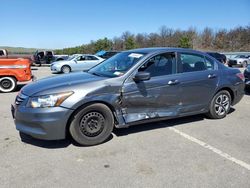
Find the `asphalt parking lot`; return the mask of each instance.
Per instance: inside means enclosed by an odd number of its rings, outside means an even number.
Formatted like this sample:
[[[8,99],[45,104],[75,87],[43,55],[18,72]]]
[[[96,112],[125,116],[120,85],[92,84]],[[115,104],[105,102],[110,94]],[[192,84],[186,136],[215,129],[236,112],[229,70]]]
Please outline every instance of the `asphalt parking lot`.
[[[123,129],[115,130],[113,136],[106,142],[100,145],[92,147],[81,147],[70,140],[54,141],[43,141],[34,139],[24,135],[20,135],[15,129],[10,110],[10,106],[18,92],[6,94],[0,94],[0,177],[1,187],[103,187],[212,187],[233,187],[250,188],[250,94],[246,94],[239,104],[235,105],[226,118],[221,120],[210,120],[201,115],[172,120],[151,124],[146,124]],[[39,79],[51,75],[48,67],[40,67],[33,70],[33,74]]]

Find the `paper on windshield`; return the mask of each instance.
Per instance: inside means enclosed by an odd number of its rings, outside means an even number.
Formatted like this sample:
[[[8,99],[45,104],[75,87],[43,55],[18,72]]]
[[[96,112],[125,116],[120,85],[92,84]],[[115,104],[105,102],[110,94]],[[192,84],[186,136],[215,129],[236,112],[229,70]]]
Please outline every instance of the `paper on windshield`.
[[[132,54],[128,55],[128,57],[137,58],[139,58],[143,56],[143,54],[134,53],[130,53]]]
[[[117,71],[113,73],[115,74],[114,75],[120,76],[124,74],[123,73],[118,71]]]

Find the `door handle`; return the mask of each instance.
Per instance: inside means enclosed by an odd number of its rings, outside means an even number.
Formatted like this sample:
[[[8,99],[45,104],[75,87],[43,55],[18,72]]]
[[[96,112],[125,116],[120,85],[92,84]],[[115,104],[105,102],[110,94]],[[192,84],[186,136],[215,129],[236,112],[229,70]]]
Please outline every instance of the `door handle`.
[[[208,77],[210,79],[218,77],[215,75],[217,74],[209,74]]]
[[[180,83],[178,80],[170,80],[168,83],[168,85],[176,85]]]

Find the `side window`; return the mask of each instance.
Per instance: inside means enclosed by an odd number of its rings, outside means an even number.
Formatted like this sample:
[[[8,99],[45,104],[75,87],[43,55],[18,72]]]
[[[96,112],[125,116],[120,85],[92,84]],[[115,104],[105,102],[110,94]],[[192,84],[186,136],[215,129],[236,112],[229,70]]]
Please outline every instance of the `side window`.
[[[207,70],[214,70],[214,61],[207,57],[205,57],[205,63]]]
[[[44,58],[44,52],[39,52],[38,55],[40,58]]]
[[[149,72],[151,75],[151,77],[161,76],[165,75],[174,74],[175,72],[175,65],[176,61],[175,54],[173,53],[165,53],[153,57],[140,67],[138,71],[140,72],[141,71]]]
[[[53,56],[53,53],[51,51],[47,51],[47,56]]]
[[[83,56],[79,56],[79,58],[78,56],[76,60],[79,61],[84,61],[85,59],[85,57]]]
[[[95,57],[93,56],[86,56],[85,59],[88,60],[99,60]]]
[[[196,54],[191,54],[181,53],[180,55],[182,67],[182,72],[188,72],[203,71],[208,69],[206,65],[206,63],[203,56]]]

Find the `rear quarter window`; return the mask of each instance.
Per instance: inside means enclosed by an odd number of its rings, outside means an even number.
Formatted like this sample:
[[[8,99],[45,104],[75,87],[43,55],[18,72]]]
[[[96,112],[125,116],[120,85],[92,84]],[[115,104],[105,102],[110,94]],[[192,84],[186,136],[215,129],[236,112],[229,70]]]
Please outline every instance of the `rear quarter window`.
[[[211,59],[207,57],[205,57],[205,64],[207,68],[207,70],[214,70],[215,64],[215,62]]]

